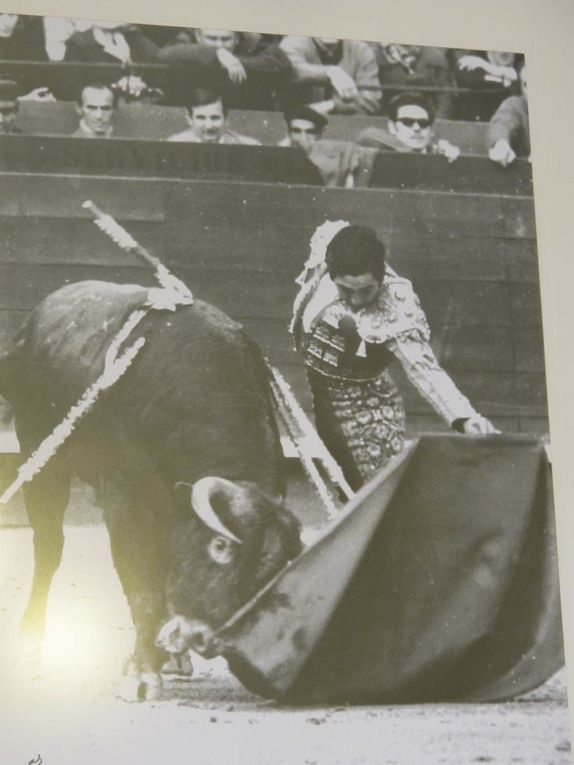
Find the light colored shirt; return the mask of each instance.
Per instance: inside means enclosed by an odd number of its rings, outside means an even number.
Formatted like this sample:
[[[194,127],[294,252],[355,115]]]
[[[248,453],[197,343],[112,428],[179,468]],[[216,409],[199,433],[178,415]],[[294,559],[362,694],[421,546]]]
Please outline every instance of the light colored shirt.
[[[356,98],[351,101],[343,101],[335,93],[331,93],[330,82],[327,73],[327,65],[322,62],[320,52],[312,37],[294,36],[285,36],[279,45],[287,55],[294,69],[298,82],[307,83],[311,86],[310,101],[319,101],[333,97],[335,113],[359,113],[374,114],[379,112],[382,93],[378,75],[378,68],[374,52],[366,42],[343,39],[341,47],[341,59],[332,64],[344,70],[354,81],[358,91]]]
[[[78,129],[72,134],[72,137],[95,138],[108,138],[112,137],[113,133],[113,126],[110,126],[105,133],[96,133],[90,129],[83,119],[80,121]]]
[[[225,130],[218,142],[219,144],[238,145],[261,145],[259,141],[253,138],[235,132],[230,130]],[[176,142],[205,143],[197,133],[190,126],[190,128],[170,136],[165,140]]]

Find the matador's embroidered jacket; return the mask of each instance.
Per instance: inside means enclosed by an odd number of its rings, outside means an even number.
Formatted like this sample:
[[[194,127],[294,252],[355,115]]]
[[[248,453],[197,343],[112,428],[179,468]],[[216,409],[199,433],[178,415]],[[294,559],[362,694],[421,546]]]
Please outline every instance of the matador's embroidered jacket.
[[[346,381],[350,383],[371,380],[379,376],[394,358],[399,361],[410,381],[439,414],[451,425],[458,420],[477,416],[477,412],[440,365],[430,345],[430,330],[422,308],[409,280],[400,277],[388,267],[375,306],[353,312],[339,297],[337,288],[322,264],[303,287],[295,302],[293,319],[291,327],[297,349],[302,353],[306,366],[313,374],[314,379],[323,377],[326,381]]]

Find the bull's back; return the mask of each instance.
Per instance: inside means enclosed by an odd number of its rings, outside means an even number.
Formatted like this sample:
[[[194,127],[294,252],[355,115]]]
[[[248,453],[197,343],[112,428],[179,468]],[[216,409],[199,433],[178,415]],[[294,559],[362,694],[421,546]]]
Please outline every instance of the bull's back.
[[[259,351],[237,323],[209,304],[196,300],[192,306],[179,306],[174,312],[152,309],[127,339],[124,347],[143,335],[146,343],[127,372],[113,388],[100,396],[96,421],[102,438],[108,430],[130,440],[136,439],[170,471],[187,479],[212,473],[239,480],[255,480],[276,487],[281,470],[278,438],[270,403],[266,369]],[[3,365],[10,370],[11,388],[3,394],[8,398],[18,399],[24,409],[31,400],[53,419],[61,417],[103,370],[105,355],[111,341],[133,311],[144,306],[148,290],[140,286],[91,281],[69,285],[48,296],[28,317]]]
[[[143,322],[142,333],[146,338],[146,345],[128,377],[118,387],[124,410],[133,414],[150,439],[161,448],[170,466],[174,466],[180,475],[219,475],[234,480],[253,480],[278,492],[281,474],[279,441],[269,394],[268,371],[259,350],[236,322],[209,304],[196,300],[192,306],[182,306],[173,313],[163,311],[161,316],[150,316]]]

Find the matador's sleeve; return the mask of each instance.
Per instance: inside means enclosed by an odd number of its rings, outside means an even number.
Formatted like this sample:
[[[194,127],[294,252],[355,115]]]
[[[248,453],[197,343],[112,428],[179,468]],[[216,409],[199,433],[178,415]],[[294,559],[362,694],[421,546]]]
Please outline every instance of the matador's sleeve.
[[[431,347],[418,330],[402,334],[389,342],[388,347],[400,362],[408,378],[421,394],[446,421],[450,426],[457,420],[476,416],[477,412],[466,397],[460,392],[453,381],[440,365]]]
[[[413,317],[410,329],[398,332],[395,337],[388,341],[387,347],[400,362],[409,380],[419,392],[433,407],[440,416],[451,426],[456,420],[469,418],[478,415],[470,402],[459,390],[453,381],[440,365],[430,345],[430,335],[425,315],[414,292],[408,288],[405,280],[400,290],[393,290],[400,306],[400,313],[406,312]]]

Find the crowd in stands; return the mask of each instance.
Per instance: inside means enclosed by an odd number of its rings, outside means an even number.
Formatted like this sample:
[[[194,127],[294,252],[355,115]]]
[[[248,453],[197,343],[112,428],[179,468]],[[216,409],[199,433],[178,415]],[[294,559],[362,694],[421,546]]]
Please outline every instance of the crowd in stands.
[[[511,52],[474,51],[317,37],[267,35],[210,29],[188,29],[5,14],[0,14],[0,133],[18,133],[18,106],[22,100],[46,101],[65,100],[42,75],[51,62],[75,62],[79,64],[110,64],[120,66],[111,79],[85,79],[74,95],[79,122],[73,136],[106,138],[114,135],[114,114],[124,101],[187,106],[188,127],[170,136],[167,140],[194,143],[259,144],[256,139],[229,129],[228,109],[282,110],[285,118],[285,135],[278,145],[301,148],[319,169],[326,184],[351,187],[377,151],[435,153],[455,162],[461,150],[435,134],[435,119],[444,119],[488,122],[489,157],[504,166],[530,153],[524,58]],[[372,115],[373,125],[361,131],[352,142],[325,140],[324,133],[331,115]],[[20,79],[11,62],[45,62]],[[161,87],[149,81],[148,70],[155,67],[168,72]]]

